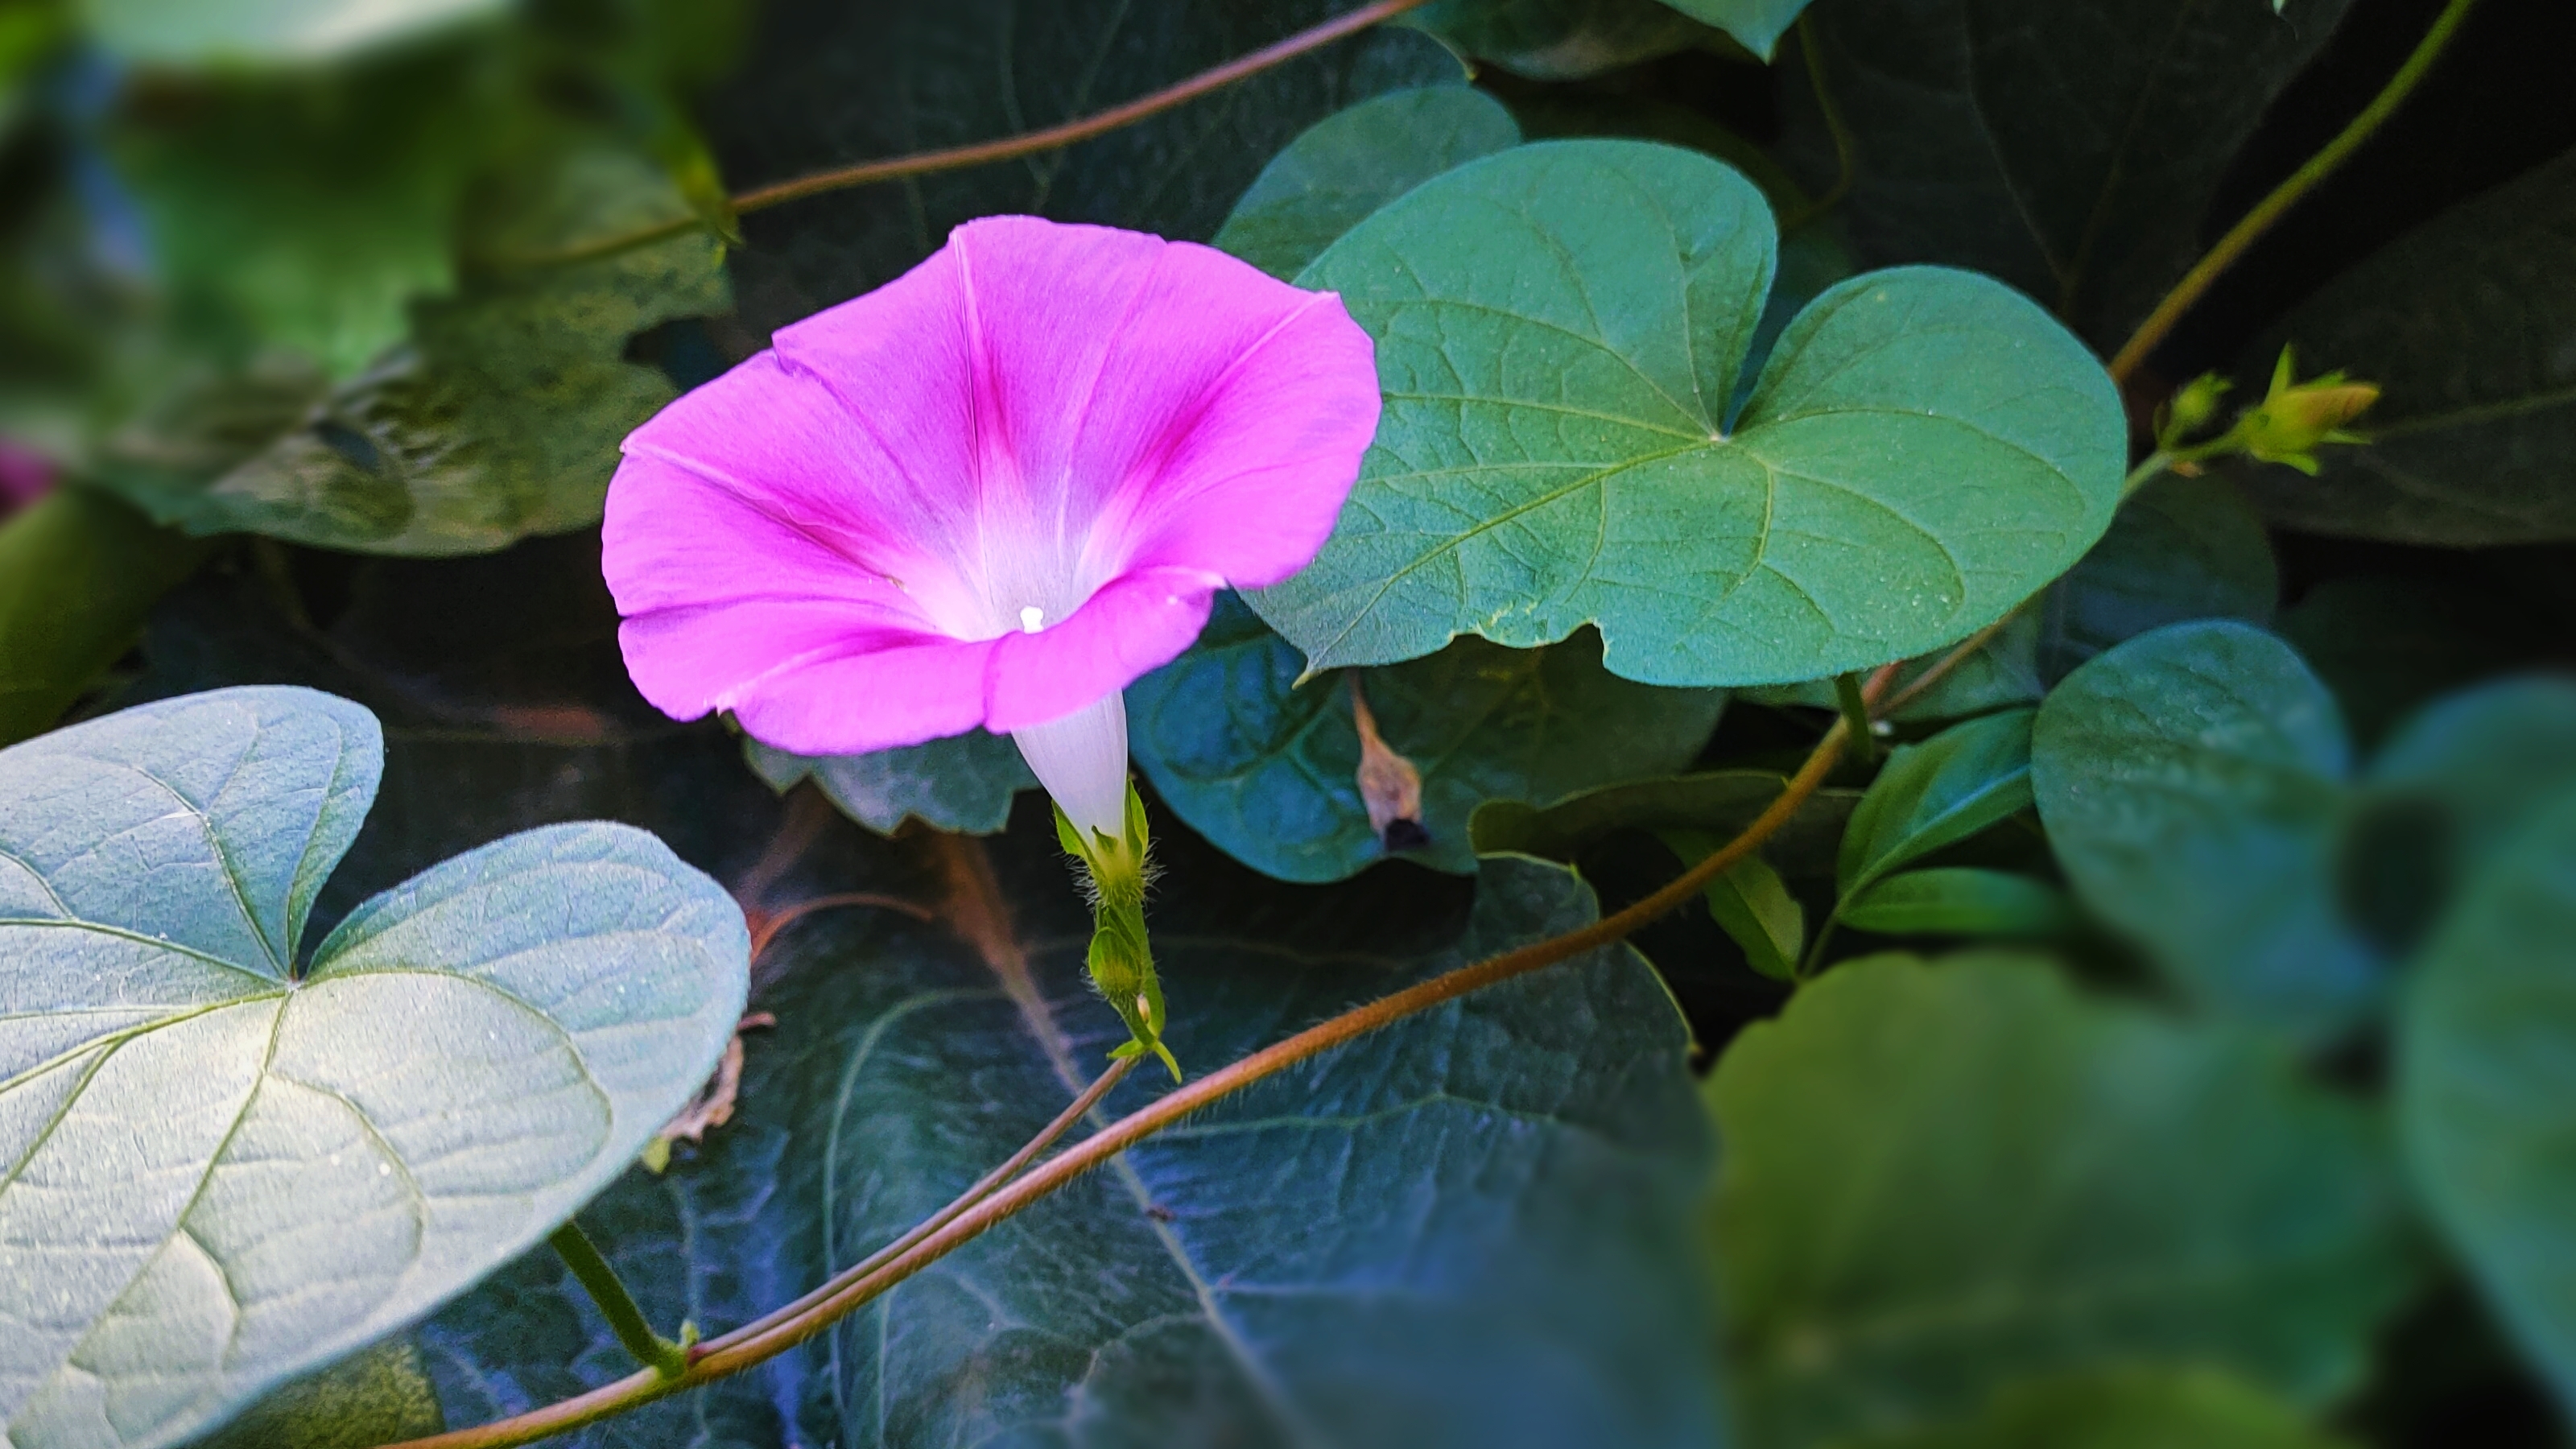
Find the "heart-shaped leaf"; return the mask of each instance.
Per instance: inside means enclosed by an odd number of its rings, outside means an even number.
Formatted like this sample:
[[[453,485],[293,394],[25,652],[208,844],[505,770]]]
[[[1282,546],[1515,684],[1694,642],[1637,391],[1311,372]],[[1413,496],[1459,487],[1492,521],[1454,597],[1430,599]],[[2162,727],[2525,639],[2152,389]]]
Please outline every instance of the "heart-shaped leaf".
[[[1072,1419],[1085,1443],[1133,1445],[1702,1449],[1720,1438],[1705,1345],[1712,1331],[1691,1238],[1710,1151],[1686,1072],[1687,1034],[1652,969],[1615,946],[1395,1024],[1195,1115],[986,1233],[836,1327],[810,1351],[586,1432],[567,1449],[1047,1443]],[[1035,801],[995,842],[859,843],[882,870],[867,883],[941,904],[940,924],[854,911],[819,917],[777,947],[776,1030],[751,1034],[738,1116],[664,1179],[625,1181],[584,1219],[641,1266],[649,1311],[722,1325],[802,1291],[899,1234],[1021,1145],[1097,1070],[1119,1030],[1081,974],[1088,923]],[[1329,887],[1284,890],[1156,822],[1164,873],[1151,909],[1176,1052],[1202,1071],[1451,965],[1590,920],[1591,893],[1571,872],[1521,858],[1490,860],[1470,883],[1384,870]],[[462,1425],[626,1371],[550,1257],[535,1255],[422,1330],[451,1424]],[[1104,1122],[1167,1088],[1138,1073],[1107,1099]]]
[[[1006,826],[1012,801],[1019,791],[1037,788],[1037,780],[1012,740],[977,730],[919,745],[855,756],[809,758],[793,755],[746,738],[745,757],[759,776],[782,793],[808,778],[848,817],[879,833],[890,834],[907,819],[918,819],[934,829],[980,834],[996,833]]]
[[[1783,332],[1740,416],[1727,416],[1772,280],[1775,243],[1769,211],[1750,182],[1708,157],[1647,143],[1590,140],[1531,144],[1463,166],[1412,191],[1342,237],[1299,280],[1337,291],[1375,340],[1387,411],[1334,535],[1307,570],[1251,602],[1319,668],[1415,658],[1466,632],[1518,647],[1548,643],[1595,623],[1613,673],[1676,686],[1775,683],[1817,678],[1926,651],[1992,622],[2076,561],[2111,521],[2123,468],[2126,429],[2112,385],[2077,341],[2027,300],[1986,279],[1932,268],[1858,276],[1819,296]]]
[[[456,858],[358,907],[298,970],[306,914],[372,803],[383,755],[376,720],[357,705],[301,689],[244,687],[143,706],[1,751],[0,758],[0,1208],[9,1268],[0,1281],[0,1421],[17,1449],[142,1449],[199,1433],[270,1386],[420,1316],[541,1238],[614,1177],[703,1080],[730,1034],[744,998],[747,933],[731,898],[645,833],[601,824],[533,830]]]
[[[1476,869],[1468,820],[1488,800],[1524,800],[1544,805],[1601,785],[1679,770],[1705,745],[1726,702],[1722,691],[1655,688],[1621,679],[1600,667],[1598,642],[1587,635],[1542,649],[1514,650],[1466,639],[1431,657],[1358,673],[1364,698],[1387,745],[1419,768],[1425,843],[1407,857],[1461,874]],[[1237,603],[1224,602],[1194,649],[1129,688],[1128,699],[1133,753],[1156,790],[1185,822],[1238,859],[1282,880],[1323,881],[1351,875],[1386,855],[1355,783],[1361,748],[1347,679],[1337,676],[1301,684],[1298,652]]]
[[[2421,1193],[2523,1349],[2564,1406],[2576,1411],[2576,1253],[2566,1229],[2576,1211],[2576,1153],[2567,1131],[2567,1103],[2576,1097],[2576,791],[2562,790],[2467,893],[2425,951],[2405,995],[2398,1034],[2398,1104],[2405,1145]]]
[[[1488,95],[1461,84],[1399,91],[1367,100],[1318,122],[1269,160],[1210,243],[1283,279],[1291,279],[1355,224],[1415,186],[1459,164],[1518,144],[1521,134],[1510,113]]]
[[[1967,956],[1930,964],[1895,956],[1841,964],[1799,991],[1779,1019],[1747,1028],[1719,1063],[1708,1092],[1727,1149],[1712,1219],[1740,1420],[1756,1449],[1844,1442],[1849,1435],[1920,1428],[1978,1411],[1997,1388],[2042,1374],[2157,1364],[2223,1367],[2303,1404],[2318,1405],[2350,1386],[2365,1365],[2374,1323],[2406,1294],[2415,1273],[2402,1195],[2370,1114],[2301,1078],[2287,1056],[2254,1036],[2081,995],[2044,962]]]

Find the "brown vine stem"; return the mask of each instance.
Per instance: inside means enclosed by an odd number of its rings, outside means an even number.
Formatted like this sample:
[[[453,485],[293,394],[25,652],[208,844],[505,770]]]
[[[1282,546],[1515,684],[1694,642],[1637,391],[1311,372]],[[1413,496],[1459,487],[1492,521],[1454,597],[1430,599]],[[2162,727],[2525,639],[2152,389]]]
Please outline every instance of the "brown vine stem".
[[[542,1440],[755,1366],[806,1341],[948,1253],[1153,1134],[1259,1081],[1389,1025],[1480,990],[1611,945],[1697,896],[1714,877],[1743,860],[1783,826],[1829,777],[1847,742],[1847,725],[1838,718],[1772,803],[1727,844],[1649,896],[1582,928],[1482,960],[1346,1012],[1174,1090],[1004,1185],[1008,1168],[1033,1156],[1045,1143],[1035,1143],[977,1185],[998,1184],[978,1201],[974,1189],[933,1219],[803,1298],[740,1329],[693,1347],[686,1371],[666,1379],[648,1370],[567,1400],[492,1423],[387,1445],[381,1449],[505,1449]],[[1115,1082],[1107,1073],[1049,1131],[1065,1129]],[[1898,665],[1875,670],[1863,692],[1874,708],[1893,681]]]
[[[834,191],[999,162],[1079,144],[1182,105],[1420,7],[1429,0],[1378,0],[1162,89],[1092,115],[1045,128],[983,142],[843,166],[750,189],[731,198],[731,208],[739,215]],[[511,258],[506,264],[523,267],[560,265],[596,259],[706,227],[705,219],[691,215],[541,256]]]
[[[2476,0],[2449,0],[2407,59],[2376,96],[2345,128],[2243,217],[2182,278],[2127,340],[2107,368],[2113,380],[2125,384],[2218,277],[2277,221],[2360,148],[2415,90],[2462,24]]]

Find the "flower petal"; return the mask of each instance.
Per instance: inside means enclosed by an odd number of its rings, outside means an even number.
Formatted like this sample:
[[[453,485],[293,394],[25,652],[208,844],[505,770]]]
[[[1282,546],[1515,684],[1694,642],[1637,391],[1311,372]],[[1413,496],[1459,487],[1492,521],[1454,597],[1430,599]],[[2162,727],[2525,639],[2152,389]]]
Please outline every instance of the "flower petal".
[[[1118,690],[1187,650],[1204,626],[1220,581],[1212,574],[1179,569],[1152,569],[1123,576],[1097,592],[1070,617],[1038,632],[1013,634],[991,642],[995,652],[986,696],[985,727],[996,733],[1014,732],[1061,718]]]
[[[759,681],[736,706],[737,718],[747,733],[773,747],[804,755],[862,754],[962,733],[978,725],[984,713],[984,687],[996,641],[963,642],[940,639],[905,643],[803,662]]]

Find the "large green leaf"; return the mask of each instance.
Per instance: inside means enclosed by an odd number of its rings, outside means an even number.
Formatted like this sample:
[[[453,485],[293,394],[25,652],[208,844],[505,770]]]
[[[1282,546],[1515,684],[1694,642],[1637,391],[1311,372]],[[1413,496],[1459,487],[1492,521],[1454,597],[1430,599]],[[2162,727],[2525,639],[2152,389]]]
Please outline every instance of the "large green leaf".
[[[1866,1438],[1848,1449],[2347,1449],[2348,1441],[2315,1427],[2294,1407],[2230,1374],[2206,1368],[2125,1369],[2061,1376],[2005,1386],[1975,1419],[1926,1430]]]
[[[2247,468],[2243,478],[2267,514],[2301,530],[2418,543],[2470,545],[2576,538],[2576,290],[2576,151],[2415,228],[2318,291],[2258,346],[2264,370],[2284,339],[2313,366],[2338,368],[2381,385],[2383,397],[2365,418],[2370,447],[2326,450],[2314,480],[2277,467]]]
[[[688,235],[581,263],[500,271],[451,300],[415,305],[410,341],[380,355],[363,374],[336,388],[288,373],[212,374],[180,388],[107,440],[101,476],[160,520],[199,534],[246,531],[336,548],[388,554],[443,555],[489,551],[531,534],[559,532],[597,520],[622,438],[675,392],[659,370],[622,360],[630,336],[674,317],[721,310],[726,296],[715,242]],[[530,258],[688,212],[677,188],[645,155],[625,147],[572,139],[524,180],[528,189],[482,232],[498,257]]]
[[[503,0],[258,0],[80,0],[86,19],[101,42],[122,59],[146,64],[169,65],[308,62],[341,56],[502,11]]]
[[[2125,429],[2111,385],[2080,345],[2024,299],[1983,278],[1926,268],[1867,275],[1828,290],[1788,325],[1739,417],[1725,416],[1771,284],[1774,239],[1768,211],[1750,182],[1713,160],[1673,148],[1622,140],[1530,144],[1459,168],[1407,194],[1340,239],[1299,280],[1337,291],[1376,340],[1387,413],[1333,538],[1309,569],[1252,601],[1318,667],[1391,662],[1421,655],[1466,632],[1525,648],[1596,623],[1613,673],[1672,686],[1793,682],[1884,662],[1955,640],[2000,616],[2079,558],[2109,523],[2118,490]]]
[[[2079,994],[2045,963],[1969,956],[1935,964],[1885,956],[1839,966],[1798,992],[1780,1019],[1748,1028],[1720,1062],[1708,1092],[1727,1148],[1713,1215],[1736,1403],[1752,1444],[1790,1446],[1924,1427],[1977,1411],[1997,1389],[2038,1375],[2148,1363],[2220,1366],[2304,1404],[2320,1404],[2351,1386],[2364,1366],[2374,1322],[2406,1292],[2413,1272],[2399,1189],[2372,1120],[2361,1108],[2302,1080],[2286,1058],[2254,1038]]]
[[[2347,0],[2291,0],[2284,10],[2232,0],[1843,0],[1815,11],[1812,28],[1830,94],[1851,131],[1858,169],[1846,205],[1853,243],[1866,263],[1936,262],[1988,272],[2041,299],[2107,354],[2200,254],[2203,219],[2231,162],[2270,104],[2337,26]],[[1796,114],[1799,147],[1827,167],[1834,150],[1820,113],[1810,104]]]
[[[305,917],[373,802],[382,755],[375,719],[357,705],[304,690],[244,687],[139,707],[0,752],[0,937],[7,941],[0,1038],[12,1059],[0,1089],[0,1213],[18,1263],[0,1289],[0,1418],[19,1449],[166,1445],[212,1425],[268,1387],[419,1317],[541,1238],[616,1175],[706,1077],[741,1011],[748,935],[731,899],[649,836],[617,826],[575,825],[525,833],[454,859],[360,906],[300,965]]]
[[[93,681],[132,645],[153,603],[201,563],[207,546],[154,526],[121,502],[91,489],[65,486],[0,525],[0,744],[12,743],[50,727]]]
[[[1261,170],[1211,243],[1283,279],[1291,279],[1350,227],[1415,186],[1459,164],[1519,143],[1520,133],[1510,113],[1488,95],[1463,85],[1409,89],[1376,97],[1332,115],[1298,136]]]
[[[768,1371],[585,1433],[577,1445],[868,1446],[992,1442],[1269,1446],[1701,1446],[1718,1442],[1690,1217],[1709,1154],[1684,1067],[1685,1031],[1652,973],[1633,953],[1613,948],[1395,1025],[1195,1116],[979,1238]],[[759,1000],[780,1026],[752,1036],[739,1116],[661,1180],[631,1179],[585,1218],[653,1271],[654,1310],[724,1327],[743,1299],[782,1301],[889,1240],[1020,1145],[1100,1066],[1118,1028],[1081,979],[1085,918],[1041,811],[1026,809],[983,868],[977,843],[934,845],[923,890],[976,940],[890,914],[822,916],[786,944],[779,987]],[[1326,890],[1284,890],[1229,864],[1183,832],[1156,831],[1165,869],[1152,910],[1177,1052],[1197,1071],[1453,963],[1589,919],[1591,894],[1566,871],[1515,858],[1487,862],[1469,918],[1466,883],[1381,872]],[[424,1337],[454,1424],[622,1372],[551,1262],[528,1260],[432,1323]],[[892,845],[871,845],[871,885],[900,890],[917,866]],[[1103,1116],[1128,1111],[1164,1088],[1140,1074],[1112,1095]]]
[[[1547,805],[1588,789],[1684,768],[1706,743],[1725,704],[1720,691],[1663,689],[1623,680],[1601,668],[1597,639],[1585,636],[1541,649],[1516,651],[1469,639],[1424,660],[1359,673],[1366,700],[1386,743],[1420,770],[1425,844],[1405,856],[1436,868],[1466,873],[1477,869],[1468,824],[1478,806],[1497,798]],[[1229,598],[1191,652],[1130,687],[1131,749],[1155,789],[1183,820],[1237,859],[1282,879],[1313,882],[1347,877],[1385,856],[1356,784],[1360,747],[1346,677],[1337,675],[1300,684],[1298,652]]]
[[[1586,77],[1686,48],[1707,33],[1661,0],[1433,0],[1404,21],[1432,33],[1460,52],[1534,79],[1562,80]]]
[[[466,189],[492,131],[480,108],[459,108],[452,97],[466,81],[453,56],[437,55],[346,72],[214,85],[172,114],[130,107],[112,134],[112,154],[149,234],[157,277],[180,324],[228,356],[282,347],[312,359],[334,380],[345,380],[406,335],[409,302],[450,293],[456,281],[453,240]]]
[[[1975,867],[1936,867],[1885,876],[1859,892],[1840,907],[1837,919],[1854,928],[1884,934],[1925,934],[2014,938],[2050,935],[2069,924],[2071,914],[2060,891],[2030,877]]]
[[[2419,1191],[2527,1355],[2563,1405],[2576,1410],[2576,1244],[2567,1227],[2576,1217],[2576,1147],[2568,1135],[2566,1105],[2576,1094],[2576,793],[2563,789],[2471,888],[2428,947],[2405,994],[2398,1035],[2397,1095],[2406,1148]]]
[[[730,179],[756,185],[874,158],[996,139],[1091,114],[1242,56],[1350,7],[1335,0],[882,0],[857,6],[833,0],[778,0],[763,7],[762,33],[737,80],[707,106],[707,123]],[[1204,99],[1076,146],[1019,160],[815,197],[744,219],[750,246],[733,260],[744,320],[760,333],[891,280],[942,243],[952,226],[977,216],[1015,212],[1114,225],[1185,239],[1210,238],[1263,166],[1309,126],[1360,99],[1390,90],[1459,80],[1459,63],[1421,34],[1383,27],[1221,89]]]
[[[2304,1036],[2323,1036],[2348,1024],[2375,998],[2382,980],[2375,954],[2335,908],[2336,843],[2349,806],[2350,749],[2332,699],[2285,643],[2240,623],[2204,622],[2171,626],[2125,642],[2076,670],[2043,703],[2033,732],[2032,783],[2053,847],[2072,884],[2096,913],[2143,944],[2169,976],[2194,996]]]
[[[1007,823],[1012,800],[1020,790],[1038,788],[1039,784],[1013,741],[979,730],[918,745],[857,756],[801,757],[745,739],[745,759],[763,780],[782,792],[809,778],[843,813],[874,831],[890,834],[909,818],[936,829],[979,834],[998,833]]]
[[[2014,711],[1961,723],[1920,744],[1897,747],[1864,796],[1850,820],[1837,860],[1837,890],[1842,897],[1852,897],[1903,866],[1996,825],[2031,805],[2031,712]]]

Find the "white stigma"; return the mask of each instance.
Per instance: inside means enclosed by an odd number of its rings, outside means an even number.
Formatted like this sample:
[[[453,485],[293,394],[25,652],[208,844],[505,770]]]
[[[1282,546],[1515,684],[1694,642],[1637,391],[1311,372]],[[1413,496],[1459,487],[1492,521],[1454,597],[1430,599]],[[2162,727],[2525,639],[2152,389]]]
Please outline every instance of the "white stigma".
[[[1041,607],[1032,605],[1024,607],[1018,612],[1024,632],[1032,634],[1039,632],[1043,626],[1045,615]]]

